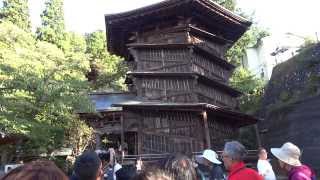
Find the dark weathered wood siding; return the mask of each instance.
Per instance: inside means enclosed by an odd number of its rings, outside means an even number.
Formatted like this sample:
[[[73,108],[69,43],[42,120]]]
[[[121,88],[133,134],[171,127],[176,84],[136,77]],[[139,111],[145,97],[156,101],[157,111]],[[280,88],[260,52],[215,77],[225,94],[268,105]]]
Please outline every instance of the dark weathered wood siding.
[[[138,135],[141,139],[139,153],[159,153],[182,152],[186,153],[197,152],[203,150],[207,144],[205,141],[204,120],[201,111],[179,110],[136,110],[133,109],[129,110],[125,110],[129,113],[135,114],[138,119],[139,128]],[[211,138],[211,144],[220,149],[223,147],[223,142],[230,138],[234,137],[235,132],[231,125],[223,124],[220,118],[218,121],[209,115],[208,119],[209,131]]]
[[[193,102],[206,103],[213,104],[226,107],[235,108],[237,104],[236,98],[225,92],[219,89],[200,82],[196,78],[185,76],[187,77],[153,77],[135,78],[133,83],[137,86],[136,88],[137,94],[147,100],[169,102],[191,103]]]
[[[214,57],[207,57],[193,51],[191,47],[190,48],[186,47],[186,48],[165,49],[155,48],[135,49],[131,49],[131,52],[134,58],[135,63],[131,62],[129,67],[132,71],[165,72],[194,72],[209,78],[221,81],[221,82],[228,83],[232,71],[221,65],[216,62],[215,61]]]
[[[238,120],[230,118],[233,114],[222,109],[235,110],[237,105],[236,98],[240,93],[227,86],[230,76],[235,67],[226,61],[225,54],[227,50],[244,32],[251,23],[207,0],[188,1],[170,0],[155,5],[125,13],[106,16],[108,40],[108,48],[111,52],[124,57],[128,63],[130,72],[126,81],[129,86],[129,90],[137,94],[139,102],[130,105],[123,103],[124,113],[132,114],[131,118],[123,118],[128,123],[134,122],[137,132],[137,145],[138,153],[195,152],[211,146],[221,149],[224,142],[235,135],[237,125],[232,123]],[[231,121],[224,121],[223,117],[214,116],[219,113],[226,113]],[[183,109],[185,102],[199,109]],[[156,110],[165,103],[170,105],[166,110]],[[153,102],[159,105],[149,104]]]

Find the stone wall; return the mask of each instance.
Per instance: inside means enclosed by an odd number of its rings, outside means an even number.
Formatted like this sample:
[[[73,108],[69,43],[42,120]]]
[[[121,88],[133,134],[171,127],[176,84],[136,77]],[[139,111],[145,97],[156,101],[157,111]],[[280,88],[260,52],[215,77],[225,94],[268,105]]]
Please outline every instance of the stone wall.
[[[265,95],[263,102],[263,107],[279,104],[279,102],[285,102],[297,100],[301,97],[302,99],[307,96],[313,96],[319,94],[320,80],[320,44],[319,44],[303,51],[298,55],[287,61],[276,66],[273,70],[272,76],[266,90]]]
[[[303,51],[298,55],[274,68],[271,79],[266,89],[266,90],[260,115],[264,120],[258,125],[262,133],[262,144],[268,148],[273,147],[279,147],[285,142],[289,141],[299,146],[303,152],[302,161],[314,167],[320,173],[320,43]]]

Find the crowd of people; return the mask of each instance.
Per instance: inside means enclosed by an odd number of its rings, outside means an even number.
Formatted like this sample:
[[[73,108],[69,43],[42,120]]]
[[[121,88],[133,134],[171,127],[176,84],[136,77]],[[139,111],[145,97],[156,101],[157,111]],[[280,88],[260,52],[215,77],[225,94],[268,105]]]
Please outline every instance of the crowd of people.
[[[237,141],[230,141],[225,144],[223,151],[220,157],[214,150],[208,149],[204,150],[201,155],[191,158],[185,155],[179,154],[170,156],[164,161],[154,166],[148,165],[138,158],[135,166],[123,166],[119,164],[114,152],[111,148],[107,151],[86,151],[77,158],[74,164],[72,176],[68,177],[51,161],[34,161],[23,165],[12,170],[5,175],[1,180],[76,180],[166,180],[226,180],[275,180],[276,176],[271,165],[267,159],[267,150],[263,148],[259,148],[258,157],[257,170],[248,168],[244,162],[247,152],[246,148],[242,144]],[[287,172],[287,179],[292,180],[315,180],[315,174],[311,168],[305,165],[300,162],[301,150],[295,145],[289,142],[278,148],[271,148],[271,152],[277,159],[280,167]]]

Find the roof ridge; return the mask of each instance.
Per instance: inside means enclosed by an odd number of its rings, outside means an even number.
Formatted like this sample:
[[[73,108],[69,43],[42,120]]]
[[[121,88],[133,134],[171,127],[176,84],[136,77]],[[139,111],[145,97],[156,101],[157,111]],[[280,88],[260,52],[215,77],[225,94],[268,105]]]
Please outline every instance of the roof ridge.
[[[224,14],[229,16],[229,18],[231,17],[236,20],[241,21],[239,22],[244,23],[247,25],[251,25],[251,22],[249,21],[245,18],[239,15],[238,15],[222,6],[215,2],[210,0],[166,0],[153,4],[145,6],[135,9],[127,11],[117,13],[109,14],[105,14],[105,18],[110,20],[118,17],[125,16],[122,18],[124,18],[143,10],[145,11],[152,10],[155,8],[156,8],[159,10],[161,8],[164,8],[176,4],[174,3],[181,4],[193,2],[196,2],[204,4],[208,6],[208,8],[212,9],[219,11]],[[162,6],[160,8],[158,6]]]

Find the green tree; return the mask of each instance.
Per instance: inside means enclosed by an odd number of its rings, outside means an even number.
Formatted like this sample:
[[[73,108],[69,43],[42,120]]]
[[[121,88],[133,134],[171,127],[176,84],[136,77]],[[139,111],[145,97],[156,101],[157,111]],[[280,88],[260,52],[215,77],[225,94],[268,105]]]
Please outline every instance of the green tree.
[[[236,7],[236,1],[234,0],[213,0],[211,1],[215,2],[231,11],[235,11]]]
[[[125,74],[127,70],[124,64],[122,59],[116,56],[109,54],[106,50],[106,37],[104,31],[97,31],[86,35],[87,48],[86,52],[89,58],[90,64],[90,70],[87,75],[88,80],[90,81],[93,89],[96,90],[120,90],[124,89],[124,84],[123,86],[124,78]]]
[[[77,34],[73,32],[66,32],[65,35],[65,40],[62,41],[63,50],[65,55],[65,58],[71,61],[77,62],[81,62],[85,63],[89,65],[88,58],[89,57],[85,54],[86,48],[86,42],[84,36]],[[88,72],[86,71],[82,73],[86,74]]]
[[[230,80],[230,85],[244,93],[244,94],[240,99],[240,111],[252,114],[256,111],[259,106],[260,101],[263,94],[264,84],[263,80],[254,76],[250,71],[242,67],[242,61],[246,55],[246,51],[248,48],[258,46],[262,38],[267,36],[270,34],[266,30],[261,28],[256,24],[254,23],[247,32],[245,32],[243,36],[229,49],[226,56],[229,62],[235,65],[237,68]],[[252,16],[245,15],[240,9],[236,9],[236,2],[233,0],[213,0],[217,3],[223,6],[232,11],[237,11],[237,13],[244,17],[248,19],[253,20]]]
[[[244,94],[239,98],[239,103],[240,111],[248,114],[255,115],[261,107],[261,103],[264,92],[265,83],[262,79],[258,78],[249,71],[241,67],[238,67],[230,80],[230,84],[233,88],[237,89]],[[240,129],[239,139],[238,140],[243,143],[246,147],[250,149],[254,149],[258,147],[258,143],[256,139],[257,138],[256,134],[256,130],[257,130],[255,126],[248,126]]]
[[[233,64],[237,66],[241,66],[242,65],[242,61],[246,55],[246,51],[248,48],[258,46],[261,41],[261,39],[269,35],[268,31],[267,31],[264,29],[260,28],[255,24],[254,24],[228,51],[227,54],[227,59]]]
[[[2,3],[3,3],[3,7],[1,9],[0,16],[1,20],[4,20],[9,21],[15,24],[22,29],[23,29],[26,31],[30,31],[31,29],[31,24],[29,14],[28,4],[28,0],[3,0]]]
[[[244,93],[243,94],[240,99],[240,111],[250,114],[254,114],[259,109],[261,101],[264,91],[264,81],[256,77],[248,70],[242,67],[243,63],[242,62],[246,54],[246,49],[256,46],[260,43],[262,38],[270,34],[265,30],[260,28],[257,24],[253,24],[250,28],[228,51],[226,56],[229,62],[233,64],[237,67],[230,80],[230,85],[234,88]],[[255,140],[255,128],[252,126],[241,128],[239,140],[244,143],[246,147],[252,148],[256,148],[257,144]],[[235,12],[248,19],[253,20],[253,16],[248,16],[243,13],[241,9],[237,9],[235,0],[212,0],[215,2],[223,6],[229,10]]]
[[[265,37],[269,35],[268,31],[259,27],[258,25],[254,23],[246,33],[228,50],[227,55],[227,59],[233,64],[237,66],[238,66],[242,65],[242,61],[244,57],[246,54],[246,49],[253,46],[257,45],[263,37]],[[235,0],[210,0],[212,1],[219,4],[220,5],[231,11],[235,12],[235,13],[252,21],[253,21],[253,15],[250,16],[245,14],[241,9],[235,7],[237,5]]]
[[[66,36],[64,20],[63,4],[63,0],[47,0],[45,3],[45,10],[42,12],[41,17],[42,25],[39,29],[38,27],[36,34],[38,39],[44,41],[57,45],[59,48],[64,49],[65,39],[66,41]]]
[[[230,85],[243,93],[243,94],[240,99],[240,110],[243,112],[250,114],[254,114],[260,107],[261,99],[264,92],[264,89],[265,83],[262,79],[258,78],[254,75],[248,70],[241,67],[237,68],[232,77],[230,80]]]
[[[75,113],[81,111],[91,112],[93,109],[89,100],[86,95],[89,90],[89,86],[85,74],[89,68],[89,63],[79,58],[66,57],[63,51],[59,49],[54,45],[41,41],[36,41],[31,33],[26,32],[9,23],[5,22],[0,24],[0,126],[1,130],[9,134],[18,134],[28,140],[22,146],[23,152],[29,154],[37,154],[42,152],[49,153],[58,148],[63,147],[72,147],[78,151],[81,149],[74,141],[78,138],[91,139],[91,130],[82,122],[79,119]],[[80,126],[82,130],[78,130]]]
[[[268,31],[259,27],[255,22],[245,34],[229,49],[226,56],[227,56],[228,61],[235,65],[237,68],[230,80],[230,85],[244,93],[244,94],[240,99],[240,110],[244,112],[253,114],[259,106],[260,101],[263,94],[264,85],[264,81],[262,79],[255,77],[249,70],[242,68],[242,61],[246,55],[246,51],[248,48],[258,46],[261,41],[261,39],[269,35]],[[237,11],[237,13],[244,17],[253,21],[253,16],[249,16],[244,13],[241,9],[236,9],[236,2],[233,0],[214,0],[214,1],[232,11]]]
[[[84,36],[73,32],[67,32],[65,38],[64,44],[63,46],[66,53],[85,53],[86,51],[86,41]]]
[[[251,29],[244,34],[233,46],[227,53],[227,57],[229,61],[233,64],[237,66],[236,70],[233,74],[230,80],[230,85],[239,90],[245,94],[240,98],[240,110],[246,113],[253,114],[257,111],[260,106],[261,99],[263,95],[265,82],[261,79],[252,74],[249,70],[243,68],[242,61],[246,55],[246,51],[249,47],[253,47],[258,46],[262,38],[267,36],[270,34],[266,30],[262,29],[255,25]]]

